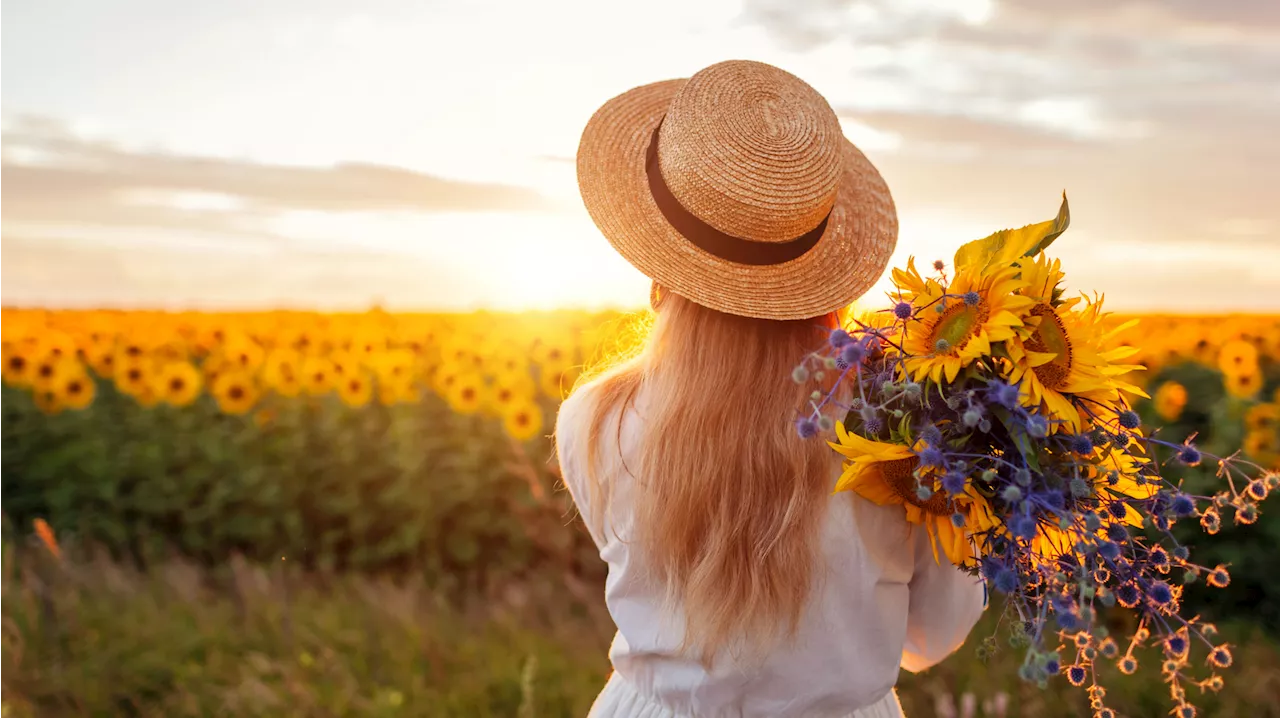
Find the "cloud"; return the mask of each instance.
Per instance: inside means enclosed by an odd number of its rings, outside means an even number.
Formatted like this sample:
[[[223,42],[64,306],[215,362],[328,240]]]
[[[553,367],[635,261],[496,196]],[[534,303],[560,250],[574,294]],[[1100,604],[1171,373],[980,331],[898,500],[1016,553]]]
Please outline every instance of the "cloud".
[[[445,179],[401,168],[363,163],[344,163],[326,167],[281,166],[236,159],[198,157],[132,150],[79,138],[48,118],[23,118],[3,132],[3,179],[6,222],[53,222],[65,224],[191,228],[241,232],[256,219],[286,210],[312,210],[332,212],[380,211],[439,212],[537,212],[558,210],[558,204],[529,188],[513,185]],[[224,196],[234,200],[222,208],[184,207],[181,198],[193,195]],[[171,194],[174,201],[166,206],[162,199]],[[153,200],[137,201],[145,193]]]

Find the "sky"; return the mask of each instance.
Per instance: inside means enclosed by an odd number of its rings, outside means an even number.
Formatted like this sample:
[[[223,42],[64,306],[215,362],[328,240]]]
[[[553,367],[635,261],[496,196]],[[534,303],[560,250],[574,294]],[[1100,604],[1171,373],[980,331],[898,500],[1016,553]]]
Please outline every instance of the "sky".
[[[633,306],[647,301],[648,281],[616,255],[595,229],[578,198],[573,159],[582,128],[599,104],[633,86],[678,77],[727,58],[766,61],[802,77],[828,99],[849,138],[879,167],[897,202],[901,229],[894,261],[948,259],[961,243],[1002,228],[1051,219],[1065,189],[1072,205],[1072,227],[1054,246],[1073,290],[1104,292],[1117,311],[1280,311],[1280,62],[1280,4],[1272,0],[700,0],[595,1],[249,0],[191,3],[162,0],[7,0],[2,23],[0,105],[3,124],[2,298],[5,305],[359,309],[376,302],[392,310]],[[887,275],[866,299],[883,297]]]

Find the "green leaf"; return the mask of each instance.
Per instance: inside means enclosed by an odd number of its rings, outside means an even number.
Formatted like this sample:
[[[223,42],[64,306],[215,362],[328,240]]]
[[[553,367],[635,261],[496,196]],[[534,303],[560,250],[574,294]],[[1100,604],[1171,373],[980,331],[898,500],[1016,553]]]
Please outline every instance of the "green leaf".
[[[1028,465],[1037,472],[1041,471],[1038,459],[1038,453],[1029,436],[1026,432],[1015,427],[1010,413],[1005,408],[997,408],[992,411],[1004,426],[1021,454]]]
[[[1069,211],[1067,199],[1064,191],[1061,206],[1055,219],[1018,228],[1001,230],[987,237],[964,244],[955,254],[954,265],[958,270],[972,267],[980,270],[995,264],[1009,264],[1024,256],[1034,256],[1045,249],[1067,229],[1069,224]]]

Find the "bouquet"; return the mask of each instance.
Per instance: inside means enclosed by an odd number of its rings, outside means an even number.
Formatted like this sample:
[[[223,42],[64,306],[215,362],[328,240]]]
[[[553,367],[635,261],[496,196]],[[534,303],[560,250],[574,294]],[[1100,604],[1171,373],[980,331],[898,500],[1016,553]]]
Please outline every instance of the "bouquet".
[[[988,586],[1004,596],[1009,645],[1026,650],[1019,676],[1041,686],[1057,674],[1088,690],[1095,717],[1113,717],[1095,667],[1113,661],[1124,675],[1138,670],[1135,648],[1156,643],[1164,656],[1159,669],[1169,686],[1174,716],[1188,718],[1197,712],[1187,689],[1218,691],[1232,659],[1231,647],[1217,641],[1214,626],[1180,610],[1183,584],[1202,579],[1219,588],[1230,582],[1228,567],[1198,565],[1170,530],[1179,520],[1197,520],[1209,534],[1217,531],[1227,511],[1241,525],[1256,521],[1259,502],[1280,484],[1280,476],[1237,457],[1206,456],[1191,439],[1175,444],[1144,434],[1130,398],[1146,395],[1125,376],[1142,367],[1124,362],[1138,350],[1119,341],[1132,322],[1116,324],[1102,311],[1102,297],[1067,297],[1060,264],[1044,252],[1070,223],[1066,195],[1055,220],[997,233],[959,248],[950,271],[938,261],[931,276],[921,275],[913,260],[893,272],[892,305],[831,332],[828,345],[806,356],[791,378],[816,387],[795,425],[802,438],[824,435],[845,461],[836,491],[854,491],[876,504],[902,504],[906,520],[926,530],[935,555],[982,577]],[[1223,489],[1212,496],[1192,495],[1170,476],[1178,463],[1191,466],[1215,461]],[[1098,613],[1117,607],[1134,612],[1136,629],[1126,636],[1110,636]],[[1161,465],[1154,457],[1158,445],[1173,451],[1174,461]],[[994,635],[979,650],[980,657],[997,649]]]

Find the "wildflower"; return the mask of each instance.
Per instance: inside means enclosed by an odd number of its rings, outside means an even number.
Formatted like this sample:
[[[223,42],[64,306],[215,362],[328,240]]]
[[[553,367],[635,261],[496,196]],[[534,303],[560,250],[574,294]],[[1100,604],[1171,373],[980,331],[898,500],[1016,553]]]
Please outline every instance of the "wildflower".
[[[900,320],[909,320],[913,315],[913,308],[910,302],[899,302],[894,305],[893,312],[896,318]]]
[[[1178,450],[1177,457],[1179,461],[1188,466],[1193,467],[1198,466],[1201,461],[1201,452],[1189,443],[1185,443]]]
[[[807,417],[803,417],[796,420],[795,425],[797,435],[802,439],[809,439],[818,434],[818,428],[817,423],[812,419]]]
[[[840,349],[839,362],[844,364],[846,368],[860,364],[864,359],[866,355],[866,347],[862,342],[856,341],[852,341],[847,343]]]
[[[232,371],[218,376],[212,387],[212,392],[221,411],[230,414],[245,414],[257,403],[259,396],[259,390],[251,377],[244,373],[236,371]]]
[[[1256,522],[1258,515],[1256,505],[1248,504],[1238,508],[1234,516],[1235,523],[1242,525],[1248,525]]]
[[[999,380],[990,382],[986,390],[986,396],[989,401],[1009,409],[1013,409],[1017,407],[1019,400],[1019,390],[1017,386],[1011,385]]]
[[[1066,673],[1068,681],[1074,686],[1082,686],[1087,677],[1087,672],[1084,666],[1077,664],[1068,667]]]
[[[1228,572],[1223,565],[1219,565],[1209,572],[1207,579],[1207,583],[1211,586],[1217,588],[1224,588],[1230,583],[1230,577]]]
[[[1114,658],[1118,651],[1118,646],[1112,638],[1109,637],[1100,642],[1099,649],[1103,656],[1107,658]]]
[[[1205,510],[1202,514],[1200,523],[1202,527],[1208,534],[1212,535],[1218,533],[1220,526],[1220,517],[1216,508],[1210,508]]]
[[[1033,415],[1027,419],[1026,426],[1028,434],[1035,438],[1043,438],[1048,435],[1049,426],[1047,420],[1043,417],[1039,415]]]
[[[1073,452],[1083,455],[1089,455],[1093,453],[1094,449],[1093,443],[1090,437],[1086,434],[1076,434],[1071,437],[1070,442],[1070,447]]]
[[[1186,636],[1179,634],[1174,634],[1165,639],[1164,646],[1165,654],[1171,657],[1179,657],[1186,654],[1188,647],[1188,642]]]
[[[844,329],[838,328],[831,331],[828,338],[829,345],[835,349],[839,349],[852,341],[852,337]]]
[[[963,295],[962,299],[965,305],[972,307],[977,306],[982,300],[982,295],[976,291],[970,290]]]
[[[1037,522],[1031,515],[1021,515],[1014,518],[1010,524],[1010,529],[1014,536],[1024,539],[1029,540],[1035,537],[1037,529]]]
[[[793,369],[792,376],[793,381],[798,384],[802,384],[808,381],[810,377],[810,372],[805,366],[798,366]]]
[[[1126,583],[1115,588],[1114,591],[1116,598],[1121,605],[1126,608],[1131,608],[1137,605],[1140,598],[1140,594],[1136,586],[1131,583]]]
[[[941,260],[935,260],[932,265],[935,271],[942,272],[945,268],[945,263]]]
[[[1191,497],[1184,493],[1179,493],[1173,499],[1171,503],[1171,507],[1175,515],[1182,517],[1193,515],[1196,511],[1195,502]]]
[[[1230,666],[1232,662],[1232,655],[1228,646],[1224,644],[1213,649],[1209,655],[1209,662],[1213,665],[1219,668],[1226,668]]]
[[[1196,709],[1194,705],[1187,703],[1183,703],[1175,709],[1174,715],[1178,718],[1195,718],[1196,714]]]
[[[1018,587],[1018,582],[1017,575],[1011,570],[1007,568],[1003,568],[996,573],[994,584],[995,588],[1003,593],[1009,594],[1015,592]]]
[[[941,450],[933,446],[928,446],[919,453],[920,462],[922,466],[940,467],[945,465],[946,461],[945,456]]]
[[[1130,430],[1135,430],[1139,428],[1141,424],[1141,420],[1138,414],[1131,410],[1125,410],[1118,415],[1118,422],[1121,427]]]
[[[1247,486],[1245,492],[1249,497],[1257,501],[1261,501],[1267,498],[1269,491],[1265,481],[1259,478],[1254,478]]]
[[[1126,655],[1117,662],[1118,669],[1125,675],[1132,675],[1137,669],[1138,665],[1137,660],[1130,655]]]

